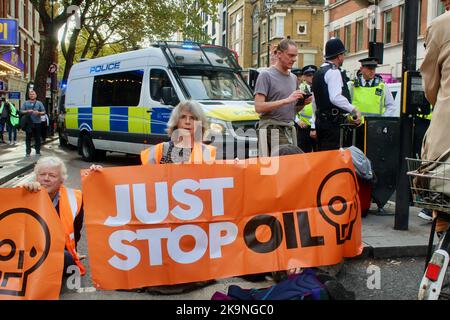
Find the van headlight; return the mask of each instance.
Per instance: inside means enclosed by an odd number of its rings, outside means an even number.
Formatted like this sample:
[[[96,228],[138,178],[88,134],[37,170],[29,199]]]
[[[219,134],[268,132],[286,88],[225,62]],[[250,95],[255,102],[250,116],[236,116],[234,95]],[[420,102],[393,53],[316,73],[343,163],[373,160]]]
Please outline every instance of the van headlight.
[[[228,135],[230,134],[228,130],[227,131],[227,126],[226,122],[214,119],[209,119],[210,122],[209,129],[213,135],[214,134]]]
[[[218,133],[223,134],[226,130],[226,129],[222,124],[216,123],[211,123],[210,126],[210,130],[215,133]]]

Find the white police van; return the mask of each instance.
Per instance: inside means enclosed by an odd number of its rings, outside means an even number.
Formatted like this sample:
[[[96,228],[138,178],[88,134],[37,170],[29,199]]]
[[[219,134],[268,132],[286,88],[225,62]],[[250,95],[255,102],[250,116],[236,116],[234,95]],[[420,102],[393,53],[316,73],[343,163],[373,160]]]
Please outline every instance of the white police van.
[[[255,126],[260,116],[254,111],[253,93],[240,75],[241,69],[233,52],[224,47],[194,43],[159,42],[153,47],[80,62],[74,65],[70,72],[65,93],[63,114],[60,118],[60,138],[69,144],[77,147],[82,158],[88,162],[105,155],[107,151],[138,154],[149,145],[168,140],[166,128],[172,109],[180,101],[191,99],[198,101],[202,106],[210,122],[210,133],[212,144],[218,148],[217,157],[230,158],[236,156],[240,158],[257,156],[257,142]]]

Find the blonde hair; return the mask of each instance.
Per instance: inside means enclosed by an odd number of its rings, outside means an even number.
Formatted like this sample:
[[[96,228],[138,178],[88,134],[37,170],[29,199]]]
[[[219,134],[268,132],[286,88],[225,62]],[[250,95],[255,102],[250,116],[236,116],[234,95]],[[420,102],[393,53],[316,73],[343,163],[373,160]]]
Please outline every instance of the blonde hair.
[[[202,130],[203,134],[208,127],[208,122],[201,106],[199,103],[193,100],[185,100],[187,101],[180,102],[173,110],[169,119],[167,126],[167,132],[169,136],[177,129],[177,125],[181,117],[182,111],[187,111],[191,113],[194,117],[196,121],[201,121],[202,125]]]
[[[43,157],[38,160],[34,168],[34,172],[37,177],[40,168],[45,167],[51,167],[53,168],[58,167],[60,170],[60,174],[63,181],[65,181],[66,180],[68,176],[67,172],[67,168],[64,163],[59,157],[53,156],[46,156],[48,157]]]

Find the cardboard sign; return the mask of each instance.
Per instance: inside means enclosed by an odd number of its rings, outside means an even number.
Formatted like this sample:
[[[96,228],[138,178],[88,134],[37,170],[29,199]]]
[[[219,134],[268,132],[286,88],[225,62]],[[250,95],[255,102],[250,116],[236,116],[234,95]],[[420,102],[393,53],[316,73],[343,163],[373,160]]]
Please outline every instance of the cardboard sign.
[[[61,222],[49,197],[45,190],[35,193],[29,192],[21,188],[9,189],[0,189],[0,299],[59,299],[64,261],[64,252],[65,240]]]
[[[277,175],[261,175],[261,164],[242,161],[237,164],[178,164],[107,168],[84,177],[82,183],[86,226],[92,278],[97,287],[105,289],[126,289],[156,285],[182,283],[294,268],[336,264],[346,257],[352,257],[362,253],[360,207],[357,194],[357,181],[349,150],[315,153],[280,157]]]

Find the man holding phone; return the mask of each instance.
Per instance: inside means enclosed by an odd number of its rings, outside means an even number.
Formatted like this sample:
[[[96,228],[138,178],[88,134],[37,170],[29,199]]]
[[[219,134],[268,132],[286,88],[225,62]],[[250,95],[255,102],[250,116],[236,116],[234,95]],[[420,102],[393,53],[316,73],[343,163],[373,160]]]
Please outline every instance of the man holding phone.
[[[262,71],[258,77],[255,88],[255,111],[260,114],[260,120],[258,126],[258,135],[260,156],[270,156],[273,149],[279,145],[288,144],[297,145],[296,130],[294,124],[295,115],[307,104],[311,102],[311,97],[305,100],[301,91],[297,89],[298,85],[296,76],[290,70],[297,59],[298,51],[297,45],[292,39],[283,39],[278,45],[275,52],[277,59],[276,64],[267,69]]]

